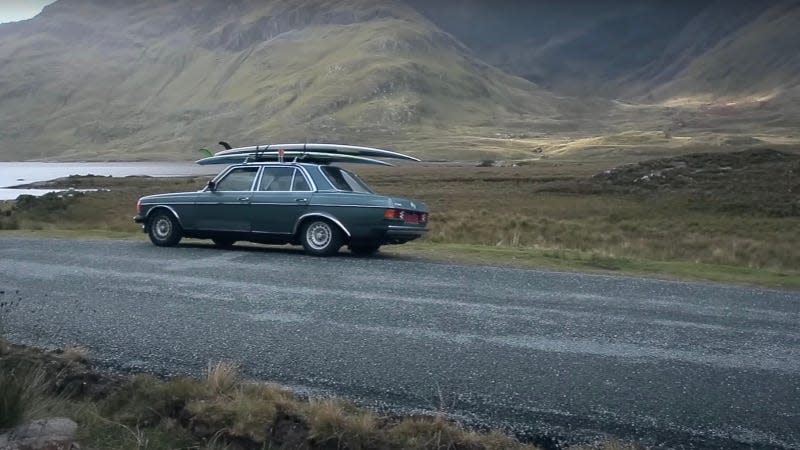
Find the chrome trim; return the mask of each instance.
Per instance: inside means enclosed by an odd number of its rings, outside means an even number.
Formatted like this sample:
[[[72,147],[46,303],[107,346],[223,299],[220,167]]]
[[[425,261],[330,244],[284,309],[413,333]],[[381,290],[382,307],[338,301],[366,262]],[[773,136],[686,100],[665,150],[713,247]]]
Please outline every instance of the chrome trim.
[[[259,164],[259,171],[256,182],[253,187],[253,192],[268,192],[272,193],[287,192],[314,192],[317,190],[314,182],[304,167],[296,163],[247,163],[247,164],[240,167],[251,167],[257,164]],[[259,189],[264,169],[270,167],[287,167],[287,166],[295,169],[292,176],[292,181],[290,187],[291,190],[294,185],[294,181],[297,171],[300,170],[307,183],[311,190],[303,191],[296,191],[292,190],[286,191],[262,191]]]
[[[262,166],[258,168],[255,183],[253,187],[253,192],[258,192],[261,191],[256,189],[260,189],[261,182],[263,175],[264,167]]]
[[[226,202],[220,201],[210,201],[208,202],[195,202],[192,204],[197,205],[246,205],[250,204],[250,202],[242,201],[230,201]]]
[[[294,226],[292,234],[296,234],[298,231],[300,223],[307,218],[312,217],[321,217],[329,220],[335,223],[343,231],[344,231],[347,237],[351,237],[350,231],[337,219],[333,216],[329,214],[321,212],[315,212],[306,214],[298,218]]]
[[[278,206],[298,206],[300,205],[305,206],[305,205],[297,201],[291,201],[293,202],[280,203],[258,202],[259,203],[253,202],[251,202],[250,205],[257,205]]]
[[[387,233],[392,234],[393,232],[405,234],[424,234],[429,230],[426,228],[421,228],[409,226],[403,226],[389,225],[387,228]]]
[[[290,236],[294,234],[295,233],[283,232],[276,232],[258,231],[250,231],[251,234],[259,234],[278,235],[283,235]]]
[[[291,191],[294,192],[312,192],[312,193],[317,191],[317,188],[315,182],[306,169],[306,168],[300,165],[296,165],[295,167],[303,172],[304,177],[309,185],[310,189],[309,191]]]
[[[249,168],[253,165],[232,165],[212,179],[216,185],[220,181],[231,172],[236,169],[243,168]],[[257,168],[256,175],[249,191],[218,191],[217,189],[209,192],[253,192],[257,185],[256,183],[260,180],[261,168]],[[207,188],[200,192],[208,191]]]
[[[364,205],[358,205],[336,204],[320,204],[314,203],[308,206],[329,207],[344,207],[367,208],[391,209],[393,208],[386,206]]]

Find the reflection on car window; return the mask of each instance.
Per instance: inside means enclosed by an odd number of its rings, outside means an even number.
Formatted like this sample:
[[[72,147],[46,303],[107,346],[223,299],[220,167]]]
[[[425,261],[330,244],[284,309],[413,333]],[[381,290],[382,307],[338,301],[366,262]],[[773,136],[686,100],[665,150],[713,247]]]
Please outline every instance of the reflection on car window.
[[[281,191],[283,192],[290,191],[292,181],[292,177],[295,169],[291,167],[265,167],[263,171],[261,181],[259,185],[259,191]]]
[[[216,191],[251,191],[258,169],[257,167],[244,167],[234,169],[230,172],[221,180],[216,185]]]
[[[295,173],[294,182],[292,188],[293,191],[311,191],[309,184],[300,170],[296,170]]]
[[[325,166],[321,168],[335,188],[339,190],[346,191],[366,193],[373,193],[373,191],[359,178],[354,174],[346,170],[333,166]]]

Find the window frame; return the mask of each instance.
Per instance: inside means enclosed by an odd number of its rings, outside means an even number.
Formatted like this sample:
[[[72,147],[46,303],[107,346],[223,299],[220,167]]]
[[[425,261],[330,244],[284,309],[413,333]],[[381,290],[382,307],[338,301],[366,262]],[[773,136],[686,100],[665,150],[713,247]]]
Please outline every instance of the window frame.
[[[316,186],[306,172],[305,169],[299,166],[273,165],[263,165],[260,169],[256,182],[253,186],[253,191],[260,193],[280,193],[303,192],[312,192],[316,191]],[[276,191],[266,190],[261,190],[261,183],[265,171],[272,168],[285,168],[294,170],[290,181],[289,190]],[[308,187],[308,190],[300,191],[294,191],[294,182],[298,173],[302,176]]]
[[[249,190],[223,190],[219,188],[220,184],[229,176],[235,171],[242,170],[253,169],[253,167],[243,166],[232,167],[232,168],[224,173],[218,180],[215,180],[214,192],[253,192],[255,188],[257,180],[260,180],[260,170],[256,167],[255,176],[251,184]]]

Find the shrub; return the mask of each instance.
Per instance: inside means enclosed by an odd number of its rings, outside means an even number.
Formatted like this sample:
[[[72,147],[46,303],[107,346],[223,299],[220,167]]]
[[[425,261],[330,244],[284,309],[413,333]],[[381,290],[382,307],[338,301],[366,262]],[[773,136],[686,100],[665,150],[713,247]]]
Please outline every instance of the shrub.
[[[13,427],[21,421],[24,415],[25,403],[25,395],[24,386],[11,370],[4,368],[0,368],[0,430]]]
[[[177,415],[192,398],[204,398],[208,393],[205,385],[195,380],[184,378],[177,378],[163,383],[150,375],[141,375],[116,390],[101,403],[101,413],[116,422],[133,426],[150,426],[158,423],[163,419]]]
[[[236,386],[238,378],[238,368],[234,363],[220,361],[215,364],[209,362],[206,374],[206,383],[208,387],[213,393],[222,394],[228,392]]]
[[[48,390],[46,370],[42,366],[19,363],[13,365],[6,360],[0,360],[0,429],[12,428],[24,420],[29,419],[51,406],[55,399],[46,395]]]
[[[324,400],[322,401],[314,401],[309,404],[307,409],[308,419],[312,439],[321,444],[327,442],[335,442],[338,448],[347,448],[356,450],[374,448],[379,439],[378,430],[378,419],[374,414],[367,412],[349,411],[350,406],[334,400]]]
[[[194,400],[187,405],[186,409],[191,415],[196,429],[202,429],[212,434],[222,430],[230,437],[250,440],[262,444],[267,441],[269,434],[269,427],[275,420],[282,405],[289,402],[288,394],[274,387],[258,385],[240,385],[231,390],[227,391],[227,395],[218,395]]]

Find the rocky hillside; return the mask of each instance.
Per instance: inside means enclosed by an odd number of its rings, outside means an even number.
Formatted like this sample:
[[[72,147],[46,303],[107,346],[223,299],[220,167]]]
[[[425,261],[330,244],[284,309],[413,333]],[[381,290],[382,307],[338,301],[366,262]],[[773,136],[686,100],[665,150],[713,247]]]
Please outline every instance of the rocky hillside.
[[[559,127],[569,103],[539,89],[534,83],[507,74],[476,59],[466,47],[406,6],[390,1],[359,0],[267,1],[243,0],[222,3],[215,0],[136,1],[59,0],[30,21],[0,26],[0,154],[4,158],[23,157],[120,155],[124,152],[152,156],[183,151],[226,138],[235,143],[274,142],[280,140],[341,141],[354,140],[364,144],[382,144],[393,135],[489,125],[511,121],[540,122],[540,127]]]
[[[212,0],[58,0],[32,20],[0,25],[0,160],[52,158],[95,159],[193,158],[192,150],[225,138],[235,144],[284,141],[339,141],[395,148],[429,158],[484,159],[496,151],[512,157],[530,157],[532,150],[562,147],[565,141],[634,131],[664,133],[666,149],[684,145],[672,136],[692,136],[710,142],[703,133],[789,136],[798,124],[800,91],[800,26],[800,1],[756,1],[580,0],[573,2],[507,0],[499,3],[486,0],[235,0],[227,2]]]
[[[724,0],[689,1],[647,0],[640,1],[610,0],[555,2],[550,0],[506,1],[507,8],[497,8],[494,3],[477,0],[466,0],[457,9],[453,1],[431,2],[407,0],[431,20],[470,46],[486,61],[504,70],[565,94],[634,98],[668,99],[672,97],[691,95],[737,95],[792,90],[800,84],[800,26],[800,1]]]

